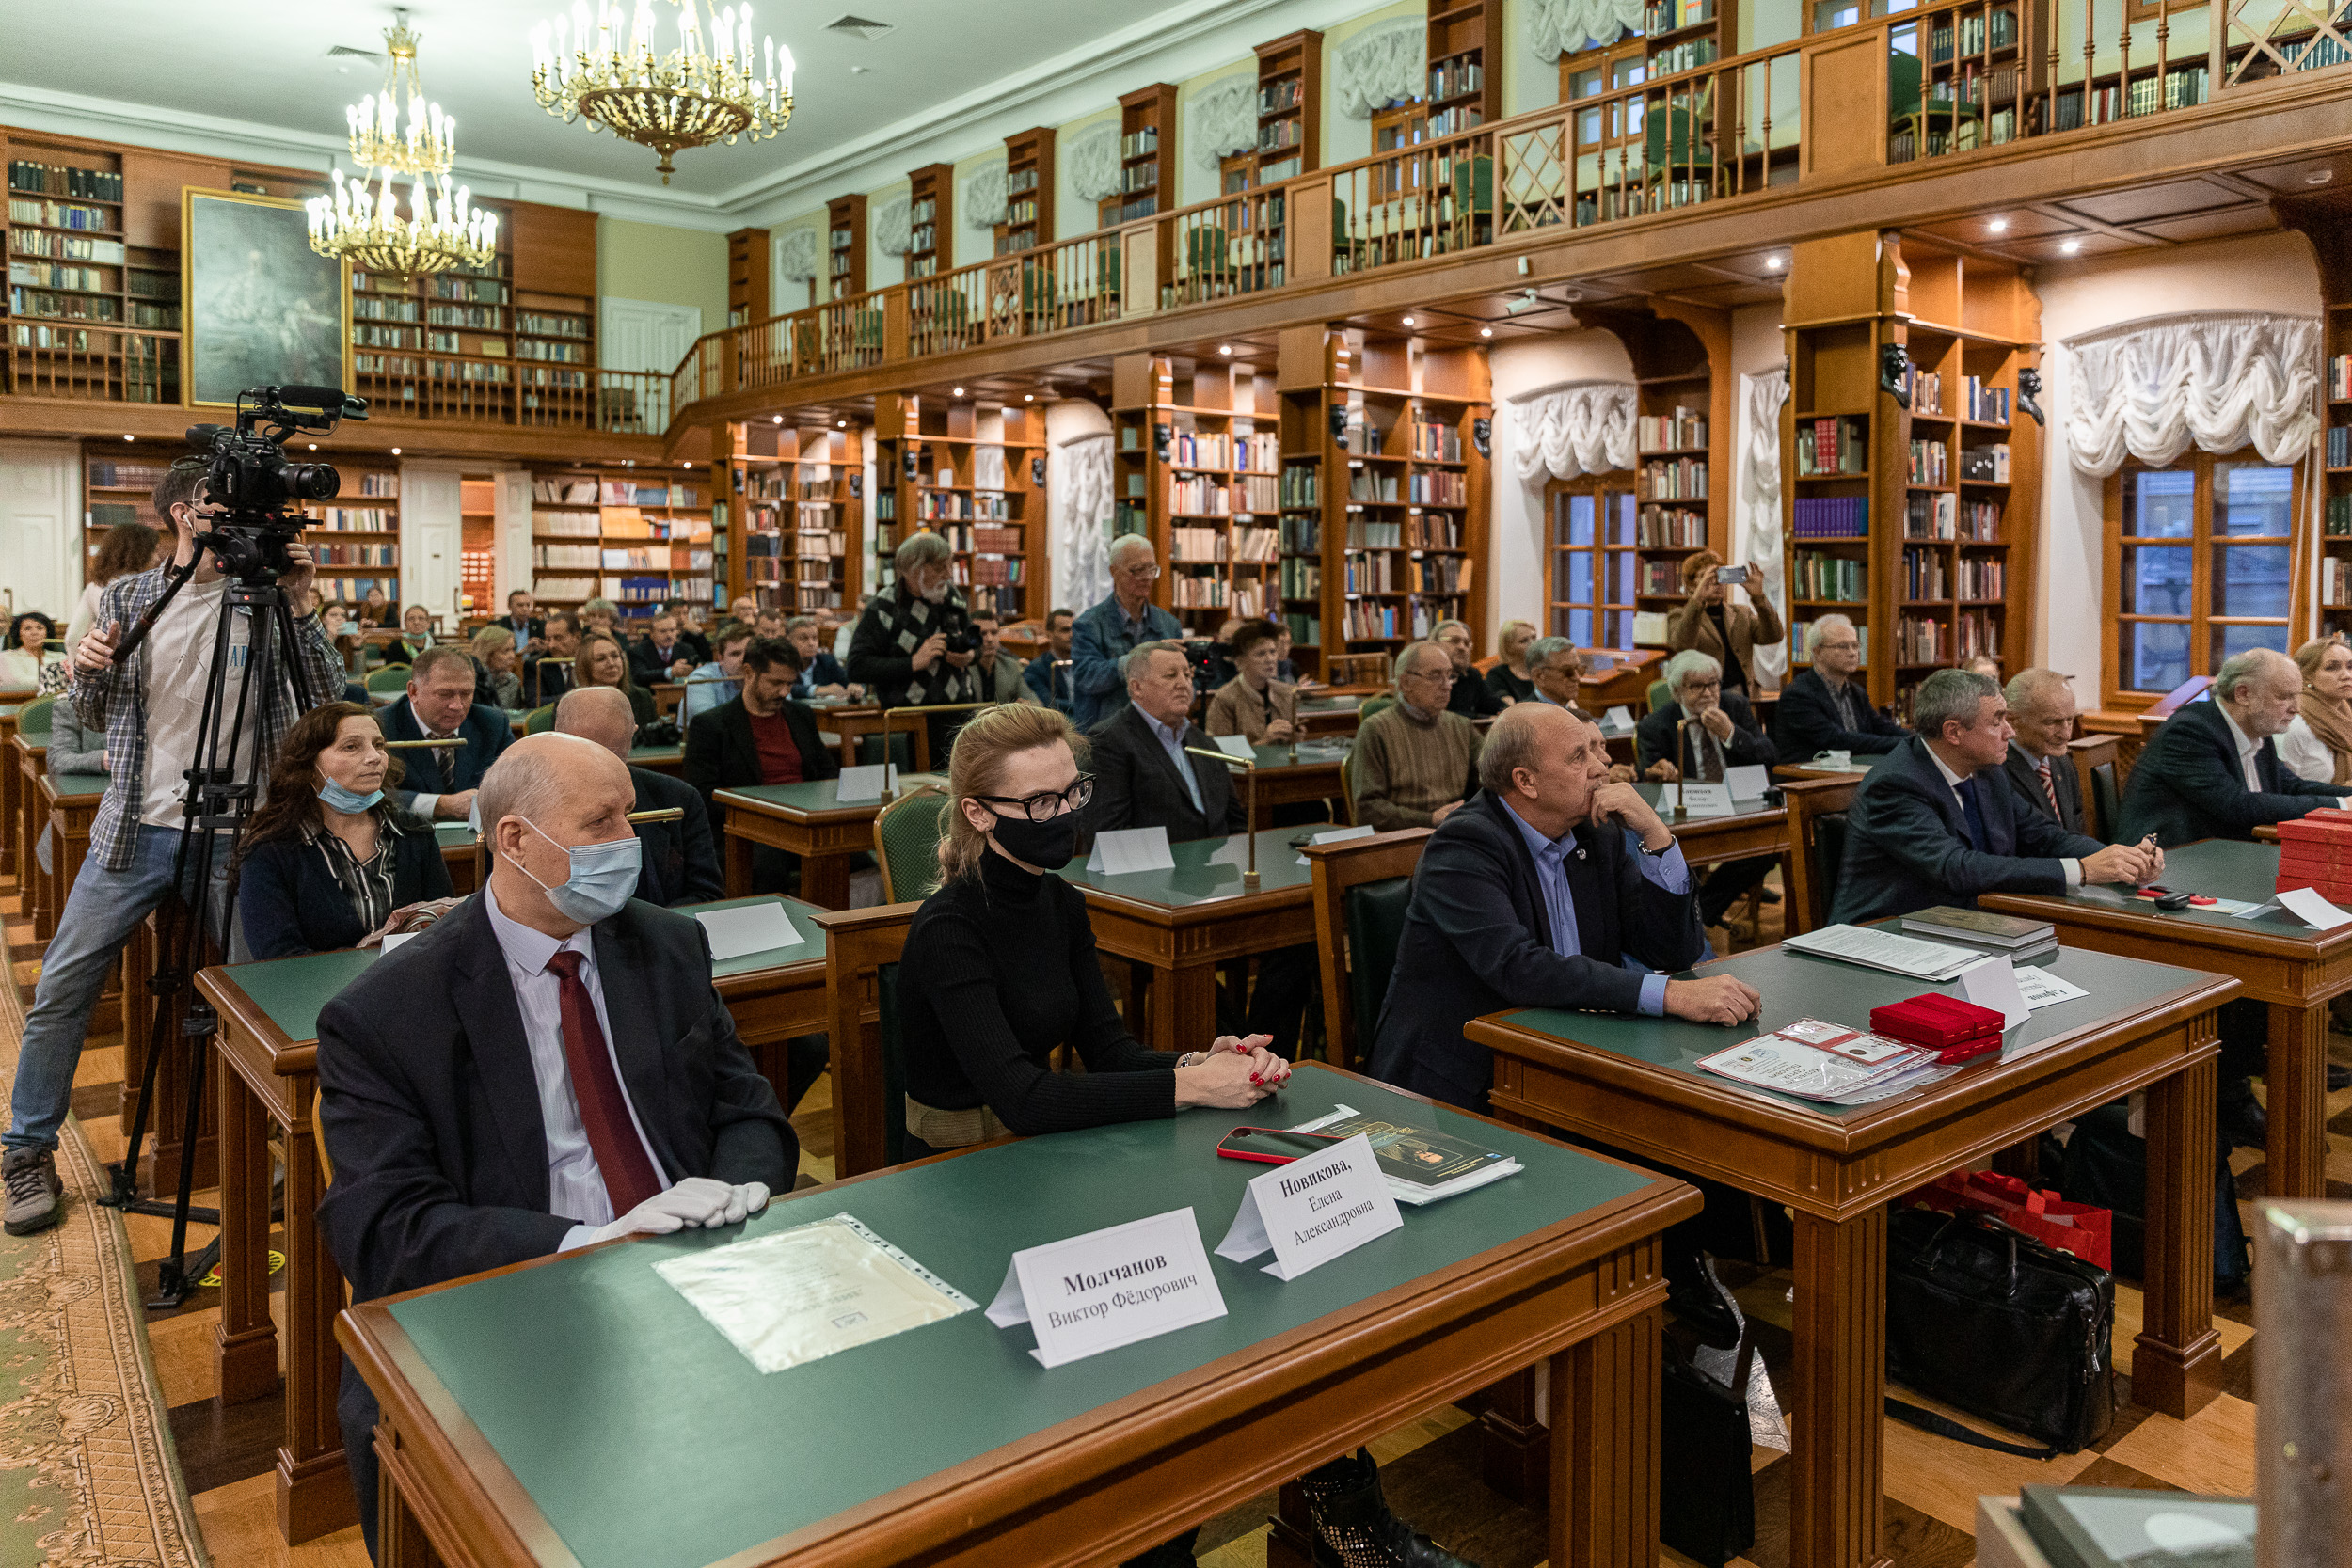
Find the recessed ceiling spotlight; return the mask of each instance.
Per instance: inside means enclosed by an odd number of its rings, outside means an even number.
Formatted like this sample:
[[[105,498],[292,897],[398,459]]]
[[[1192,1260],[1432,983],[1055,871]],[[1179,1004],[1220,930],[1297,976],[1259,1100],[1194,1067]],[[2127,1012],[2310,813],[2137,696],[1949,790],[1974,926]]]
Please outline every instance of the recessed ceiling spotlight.
[[[2334,172],[2331,168],[2317,170],[2305,176],[2305,184],[2314,186],[2326,185],[2332,181]]]
[[[684,461],[681,465],[682,467],[691,469],[691,461]]]
[[[1411,315],[1406,315],[1402,318],[1402,325],[1406,327],[1411,327],[1416,325],[1416,318]]]
[[[1231,356],[1233,351],[1231,344],[1219,344],[1217,351],[1220,356]]]
[[[308,443],[308,450],[315,451],[318,448],[316,443]]]
[[[964,395],[965,391],[964,388],[958,386],[953,388],[952,393],[953,396],[961,397]]]
[[[783,416],[779,414],[771,417],[771,423],[781,425],[784,421]]]
[[[847,420],[837,420],[837,428],[846,428],[848,423]]]
[[[400,455],[402,451],[401,447],[394,447],[390,449],[391,455]]]
[[[1024,403],[1029,403],[1034,402],[1034,394],[1024,394]]]
[[[1481,327],[1480,332],[1481,338],[1491,338],[1494,330],[1490,327]]]
[[[2070,255],[2078,253],[2082,242],[2078,239],[2069,239],[2062,242],[2060,247],[2062,253]]]
[[[1778,254],[1767,256],[1764,261],[1764,266],[1767,271],[1776,272],[1782,269],[1784,262],[1783,259]]]
[[[135,441],[135,436],[131,434],[125,433],[122,438],[127,442],[131,442]]]
[[[1993,217],[1988,224],[1989,232],[2001,233],[2006,231],[2009,226],[2009,220],[2005,217]]]

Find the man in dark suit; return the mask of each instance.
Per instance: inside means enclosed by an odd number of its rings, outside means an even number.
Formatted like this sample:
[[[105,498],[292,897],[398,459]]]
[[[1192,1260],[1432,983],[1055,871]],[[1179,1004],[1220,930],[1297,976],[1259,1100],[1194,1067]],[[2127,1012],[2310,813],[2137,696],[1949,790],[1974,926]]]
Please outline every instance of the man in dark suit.
[[[789,700],[787,692],[800,672],[797,653],[787,641],[755,638],[742,657],[743,687],[739,696],[696,716],[687,729],[683,760],[684,781],[697,791],[714,821],[721,817],[714,797],[719,789],[837,778],[839,763],[818,735],[814,716],[804,705]],[[797,856],[761,845],[753,851],[753,892],[782,892],[791,885]]]
[[[1824,751],[1845,751],[1859,755],[1890,752],[1910,732],[1874,708],[1860,679],[1861,651],[1859,633],[1847,616],[1831,613],[1813,622],[1807,636],[1808,669],[1795,674],[1784,688],[1777,705],[1774,736],[1779,762],[1802,764]]]
[[[514,740],[511,720],[501,708],[474,703],[476,668],[463,646],[438,646],[418,655],[411,667],[405,695],[377,713],[378,723],[388,742],[457,738],[462,744],[454,748],[419,747],[401,749],[405,772],[401,786],[389,792],[402,807],[422,817],[466,820],[477,788],[492,763]]]
[[[638,685],[649,689],[658,684],[683,680],[701,660],[681,638],[678,619],[675,613],[665,610],[654,617],[648,636],[629,650],[632,677]]]
[[[679,810],[677,820],[635,822],[642,856],[635,898],[667,908],[724,898],[724,884],[713,841],[707,810],[700,793],[683,780],[626,763],[634,736],[633,713],[626,695],[613,688],[594,688],[574,691],[558,703],[552,724],[555,733],[578,736],[605,748],[628,766],[635,794],[634,813]]]
[[[533,612],[536,602],[529,590],[517,589],[508,594],[508,612],[505,618],[491,624],[504,627],[513,635],[517,655],[525,657],[539,650],[533,645],[544,636],[544,623]]]
[[[2150,737],[2136,763],[2121,806],[2123,836],[2153,834],[2166,847],[2210,837],[2250,841],[2254,826],[2298,818],[2318,807],[2341,804],[2344,793],[2334,784],[2305,780],[2280,765],[2272,737],[2285,731],[2296,716],[2302,677],[2295,661],[2273,650],[2258,649],[2233,656],[2220,667],[2207,699],[2185,705]]]
[[[521,680],[524,705],[533,707],[557,701],[576,686],[572,660],[577,654],[580,629],[578,618],[568,612],[560,612],[545,618],[542,651],[526,659]]]
[[[2014,735],[2004,768],[2023,811],[2040,812],[2072,833],[2088,832],[2078,777],[2068,752],[2077,707],[2067,677],[2056,671],[2037,668],[2019,673],[2004,689]]]
[[[1712,655],[1688,648],[1668,659],[1663,674],[1675,700],[1640,720],[1636,730],[1637,762],[1646,775],[1666,764],[1665,777],[1703,783],[1724,783],[1731,767],[1771,765],[1774,759],[1773,744],[1759,731],[1745,694],[1722,689],[1723,668]],[[1763,881],[1777,863],[1776,856],[1756,856],[1715,864],[1703,877],[1699,906],[1702,927],[1721,925],[1731,905]]]
[[[1973,906],[1978,895],[1990,892],[2059,893],[2085,883],[2143,884],[2161,875],[2164,855],[2152,843],[2111,846],[2066,831],[2046,815],[2019,811],[2003,769],[2012,733],[2000,686],[1987,675],[1942,669],[1920,684],[1913,703],[1918,733],[1889,753],[1865,777],[1849,814],[1845,854],[1832,911],[1835,923],[1859,923],[1942,905]]]
[[[794,1183],[798,1144],[771,1088],[758,1074],[710,980],[709,946],[694,920],[628,899],[625,862],[596,873],[607,850],[637,850],[626,819],[634,797],[625,766],[578,736],[541,735],[512,747],[484,783],[481,803],[492,857],[487,888],[402,950],[387,956],[326,1006],[319,1020],[320,1128],[336,1174],[317,1213],[329,1251],[361,1302],[623,1236],[736,1224]],[[338,1411],[368,1549],[375,1550],[375,1399],[346,1364]]]
[[[1217,746],[1188,716],[1195,690],[1190,667],[1180,645],[1165,641],[1139,646],[1124,659],[1128,702],[1092,733],[1095,796],[1089,807],[1088,826],[1098,832],[1162,825],[1171,842],[1227,836],[1244,831],[1244,806],[1224,766],[1208,758],[1188,754],[1187,748],[1215,752]]]

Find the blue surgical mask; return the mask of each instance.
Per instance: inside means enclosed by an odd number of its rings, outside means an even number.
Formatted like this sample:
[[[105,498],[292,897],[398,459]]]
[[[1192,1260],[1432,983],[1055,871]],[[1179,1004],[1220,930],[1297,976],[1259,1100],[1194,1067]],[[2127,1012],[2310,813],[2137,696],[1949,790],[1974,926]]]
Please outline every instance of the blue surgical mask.
[[[613,842],[568,847],[569,873],[564,882],[552,888],[532,877],[547,893],[551,903],[564,916],[590,926],[617,913],[632,898],[641,875],[643,847],[634,834]],[[551,843],[555,842],[525,818],[525,824]],[[516,865],[528,877],[532,875],[517,860]]]
[[[316,793],[322,802],[335,811],[355,815],[369,811],[385,798],[380,788],[362,795],[346,788],[331,778],[325,778]]]

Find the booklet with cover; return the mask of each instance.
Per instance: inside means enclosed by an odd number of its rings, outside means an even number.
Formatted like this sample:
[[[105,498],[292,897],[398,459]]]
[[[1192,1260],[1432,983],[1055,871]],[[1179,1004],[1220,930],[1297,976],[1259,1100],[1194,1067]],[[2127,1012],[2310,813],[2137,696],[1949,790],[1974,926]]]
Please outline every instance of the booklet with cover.
[[[1743,1085],[1842,1107],[1867,1103],[1943,1076],[1923,1071],[1935,1066],[1935,1053],[1899,1041],[1809,1018],[1699,1060],[1698,1068]]]
[[[1342,1139],[1361,1133],[1366,1136],[1393,1196],[1400,1202],[1419,1205],[1463,1193],[1519,1172],[1523,1167],[1507,1154],[1421,1127],[1363,1114],[1343,1105],[1327,1116],[1300,1125],[1293,1131],[1316,1132]]]
[[[2020,948],[2038,944],[2054,932],[2053,923],[1952,906],[1935,906],[1901,917],[1902,929],[1931,937],[1953,938],[1999,948]]]
[[[1877,928],[1837,924],[1783,939],[1783,947],[1809,955],[1869,967],[1934,983],[1946,982],[1983,958],[1985,949],[1931,942]]]

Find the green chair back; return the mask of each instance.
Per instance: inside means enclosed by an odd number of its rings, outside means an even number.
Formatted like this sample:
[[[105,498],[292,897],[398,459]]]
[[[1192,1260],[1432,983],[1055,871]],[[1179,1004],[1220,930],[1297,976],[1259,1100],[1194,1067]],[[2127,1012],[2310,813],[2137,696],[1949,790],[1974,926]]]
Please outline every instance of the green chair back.
[[[1361,724],[1368,721],[1379,713],[1394,705],[1397,700],[1392,694],[1382,694],[1364,699],[1359,705],[1359,730]]]
[[[1185,245],[1185,264],[1188,273],[1221,273],[1229,267],[1229,254],[1226,230],[1222,227],[1211,225],[1195,229],[1187,232]]]
[[[1674,170],[1712,168],[1712,153],[1705,145],[1693,146],[1698,137],[1693,113],[1689,109],[1656,103],[1647,110],[1645,126],[1645,170],[1655,178]]]
[[[1481,154],[1471,157],[1455,159],[1452,166],[1454,200],[1456,214],[1490,214],[1493,206],[1493,162],[1490,155]],[[1338,204],[1335,203],[1335,233],[1337,230]]]
[[[899,770],[911,772],[915,770],[913,735],[902,729],[890,734],[888,759]],[[858,737],[858,759],[861,766],[875,766],[884,761],[882,736],[866,735]]]
[[[21,705],[18,715],[18,732],[31,741],[45,742],[52,729],[52,713],[57,699],[54,694],[36,698]]]
[[[879,350],[883,346],[884,327],[883,312],[879,309],[865,309],[855,313],[853,327],[853,345],[860,350]]]
[[[1661,710],[1673,703],[1672,689],[1668,682],[1661,678],[1652,682],[1647,689],[1647,711],[1654,713]]]
[[[2095,836],[2111,839],[2120,830],[2120,795],[2115,763],[2109,762],[2096,765],[2091,769],[2094,820],[2091,831]]]
[[[554,718],[556,704],[547,704],[530,711],[525,720],[525,735],[532,735],[546,733],[551,729]]]
[[[411,667],[405,663],[388,663],[367,673],[364,684],[371,694],[395,694],[405,691]]]
[[[1398,877],[1351,887],[1342,895],[1348,938],[1350,1004],[1355,1036],[1352,1058],[1362,1070],[1369,1058],[1404,929],[1411,891],[1411,879]]]
[[[874,827],[875,851],[881,873],[883,904],[921,901],[936,891],[941,879],[937,852],[948,800],[946,792],[931,784],[893,801],[877,815]]]
[[[901,1164],[906,1157],[905,1102],[906,1078],[896,992],[897,962],[876,966],[876,982],[883,1115],[883,1153],[886,1165]]]
[[[1922,61],[1915,55],[1890,52],[1888,70],[1890,119],[1898,122],[1919,111],[1922,103]]]

